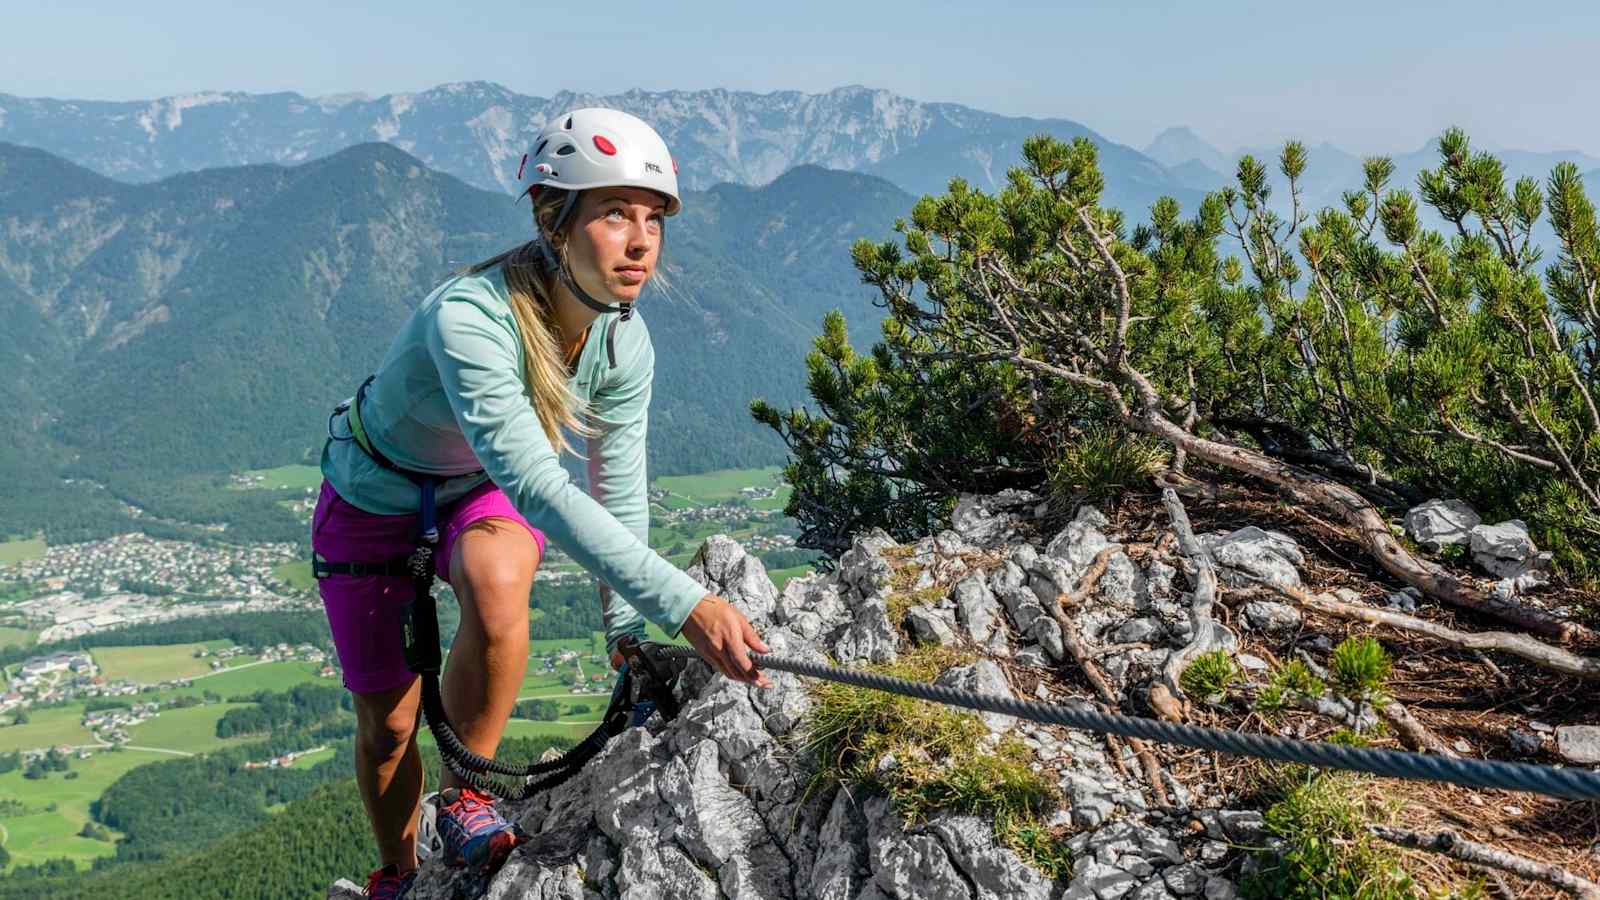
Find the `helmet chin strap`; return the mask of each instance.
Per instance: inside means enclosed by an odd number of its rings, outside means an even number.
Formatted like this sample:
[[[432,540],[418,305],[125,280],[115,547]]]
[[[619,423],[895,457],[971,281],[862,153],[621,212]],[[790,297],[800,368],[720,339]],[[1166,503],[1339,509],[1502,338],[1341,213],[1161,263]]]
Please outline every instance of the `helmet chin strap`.
[[[606,304],[595,298],[579,285],[565,263],[558,259],[547,239],[542,236],[538,242],[539,251],[548,264],[556,270],[561,281],[579,301],[594,311],[601,313],[619,313],[622,321],[628,321],[633,315],[633,305],[631,301],[624,303]]]

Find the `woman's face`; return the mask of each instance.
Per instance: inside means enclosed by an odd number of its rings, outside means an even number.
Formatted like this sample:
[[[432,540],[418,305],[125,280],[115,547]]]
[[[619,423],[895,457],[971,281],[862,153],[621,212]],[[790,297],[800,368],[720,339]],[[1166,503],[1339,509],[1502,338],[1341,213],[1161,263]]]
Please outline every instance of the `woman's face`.
[[[619,301],[632,301],[637,299],[645,283],[653,274],[660,250],[665,210],[664,198],[654,192],[639,188],[620,187],[585,190],[580,196],[567,244],[567,257],[574,277],[586,291],[599,297],[609,296]]]

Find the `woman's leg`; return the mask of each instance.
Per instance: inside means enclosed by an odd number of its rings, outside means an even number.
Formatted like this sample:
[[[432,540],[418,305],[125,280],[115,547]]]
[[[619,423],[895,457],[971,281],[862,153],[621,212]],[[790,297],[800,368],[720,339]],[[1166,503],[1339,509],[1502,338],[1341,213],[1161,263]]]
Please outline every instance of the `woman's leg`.
[[[462,530],[453,547],[449,562],[449,580],[462,608],[459,627],[451,645],[442,683],[443,700],[450,722],[466,746],[480,756],[493,757],[516,699],[526,668],[528,652],[528,602],[540,556],[539,545],[523,524],[504,517],[479,519]],[[447,769],[440,778],[444,788],[465,786]]]
[[[379,848],[382,865],[395,864],[402,875],[416,867],[416,830],[424,773],[415,738],[421,694],[420,681],[414,679],[408,686],[378,693],[352,693],[357,721],[355,744],[355,766],[358,785]]]

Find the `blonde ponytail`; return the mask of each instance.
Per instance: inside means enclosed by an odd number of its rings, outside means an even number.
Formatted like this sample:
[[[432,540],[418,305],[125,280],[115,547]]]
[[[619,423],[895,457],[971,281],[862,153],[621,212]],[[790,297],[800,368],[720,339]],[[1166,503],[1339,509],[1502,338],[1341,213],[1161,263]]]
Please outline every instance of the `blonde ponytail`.
[[[559,341],[559,327],[553,316],[553,282],[555,275],[536,239],[466,269],[467,274],[477,274],[497,266],[501,267],[524,352],[524,380],[529,397],[549,441],[558,453],[577,453],[568,438],[568,432],[587,437],[595,432],[584,420],[584,411],[576,395],[568,388],[568,372]],[[535,194],[534,213],[542,234],[549,234],[567,192],[547,188]],[[553,235],[552,248],[564,261],[565,235]]]

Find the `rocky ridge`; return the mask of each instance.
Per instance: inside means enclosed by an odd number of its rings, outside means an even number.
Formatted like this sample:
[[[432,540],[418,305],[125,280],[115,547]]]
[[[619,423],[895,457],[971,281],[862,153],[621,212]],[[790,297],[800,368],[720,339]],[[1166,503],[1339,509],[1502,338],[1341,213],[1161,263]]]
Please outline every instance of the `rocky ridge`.
[[[602,106],[625,110],[649,121],[662,133],[680,163],[683,187],[702,190],[722,182],[759,187],[801,164],[879,175],[914,195],[942,192],[953,175],[990,191],[1004,186],[1008,167],[1020,164],[1022,140],[1043,130],[1065,140],[1084,136],[1098,145],[1112,203],[1140,216],[1161,194],[1173,195],[1191,209],[1201,197],[1148,157],[1071,120],[1010,117],[951,103],[922,102],[884,90],[851,85],[816,94],[797,91],[630,91],[607,95],[561,91],[549,96],[524,95],[498,84],[476,81],[445,84],[417,93],[311,98],[292,93],[210,92],[126,102],[26,98],[0,93],[0,140],[46,149],[112,178],[139,183],[205,168],[266,163],[292,166],[369,140],[392,143],[436,168],[484,189],[516,191],[519,161],[545,123],[573,107]]]
[[[1220,786],[1167,784],[1176,802],[1163,809],[1150,800],[1132,749],[1089,734],[987,715],[991,738],[1010,731],[1034,752],[1033,768],[1058,783],[1062,802],[1048,823],[1066,834],[1073,859],[1071,878],[1052,881],[996,840],[991,822],[947,812],[907,827],[885,799],[860,789],[807,790],[811,763],[797,746],[811,701],[802,678],[770,671],[774,687],[763,691],[731,683],[695,662],[680,683],[683,710],[677,720],[629,730],[562,788],[504,810],[534,836],[485,889],[487,898],[545,897],[578,900],[685,898],[1022,898],[1090,900],[1233,897],[1238,845],[1261,840],[1262,817],[1254,811],[1218,809]],[[1088,506],[1054,536],[1037,535],[1033,495],[1016,492],[989,498],[963,497],[947,532],[899,546],[880,530],[860,536],[832,573],[795,579],[780,594],[757,561],[729,538],[714,535],[702,546],[690,573],[744,610],[776,654],[848,665],[892,660],[919,640],[979,650],[977,662],[946,671],[939,680],[979,690],[1073,703],[1036,674],[1070,659],[1045,604],[1076,587],[1094,559],[1109,549],[1095,592],[1069,615],[1085,641],[1120,647],[1101,658],[1106,672],[1125,697],[1158,674],[1172,648],[1187,642],[1185,610],[1172,567],[1156,560],[1141,568],[1104,533],[1105,517]],[[1294,542],[1257,529],[1205,536],[1217,555],[1249,569],[1277,567]],[[424,866],[412,895],[417,900],[457,896],[459,874],[431,863]],[[907,585],[928,603],[906,609],[903,629],[890,619],[890,600]],[[356,886],[340,881],[329,898],[358,897]]]

